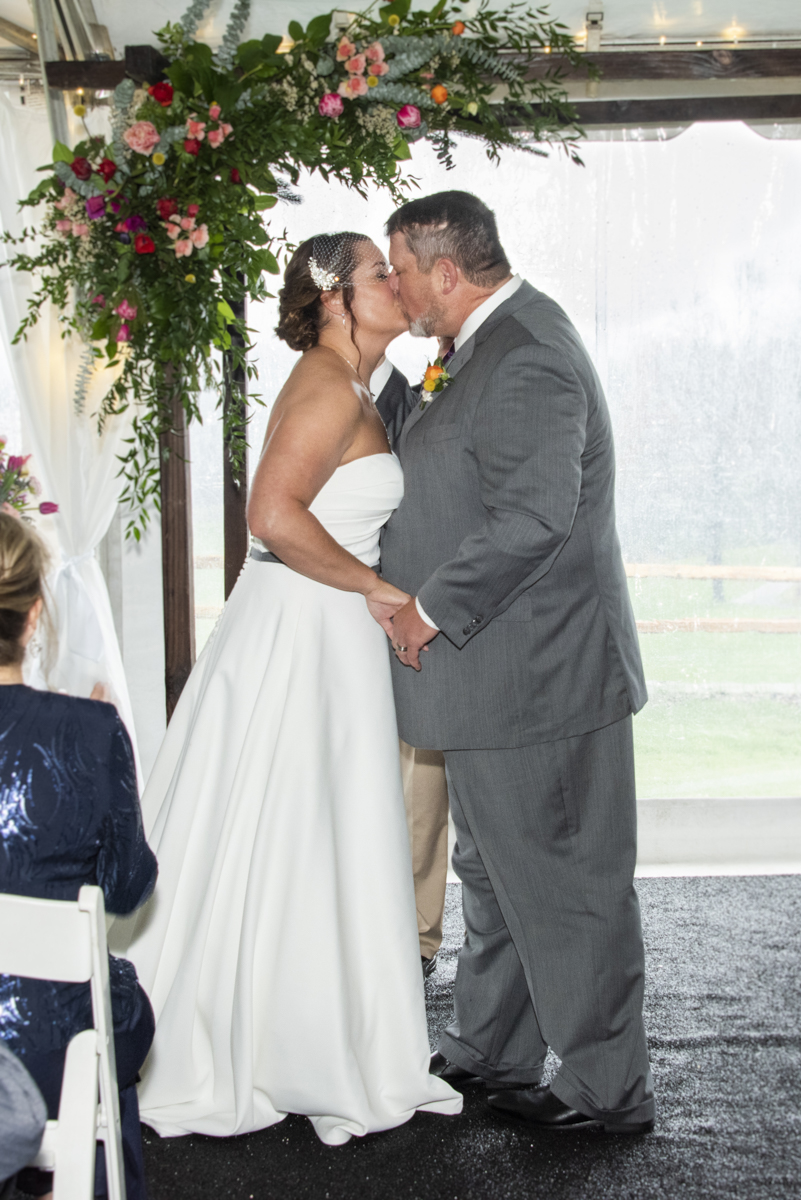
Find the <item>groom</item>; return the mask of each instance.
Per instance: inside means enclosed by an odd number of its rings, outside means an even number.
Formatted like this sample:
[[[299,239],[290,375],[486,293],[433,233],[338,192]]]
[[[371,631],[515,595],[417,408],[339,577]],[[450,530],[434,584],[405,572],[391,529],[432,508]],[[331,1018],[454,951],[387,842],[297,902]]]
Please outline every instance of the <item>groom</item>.
[[[442,1036],[430,1069],[458,1086],[486,1082],[490,1105],[539,1126],[641,1133],[653,1127],[654,1097],[642,1016],[644,961],[639,909],[633,882],[636,851],[636,818],[631,721],[646,699],[637,639],[615,527],[613,442],[609,414],[598,377],[577,332],[557,304],[512,273],[490,209],[469,193],[450,191],[412,201],[396,211],[387,224],[395,287],[414,334],[454,339],[445,388],[412,410],[396,447],[405,472],[405,496],[382,536],[382,573],[414,598],[394,617],[393,674],[400,735],[410,745],[444,751],[457,844],[453,864],[462,882],[467,939],[458,956],[454,1021]],[[549,1045],[562,1063],[550,1087],[539,1086]]]

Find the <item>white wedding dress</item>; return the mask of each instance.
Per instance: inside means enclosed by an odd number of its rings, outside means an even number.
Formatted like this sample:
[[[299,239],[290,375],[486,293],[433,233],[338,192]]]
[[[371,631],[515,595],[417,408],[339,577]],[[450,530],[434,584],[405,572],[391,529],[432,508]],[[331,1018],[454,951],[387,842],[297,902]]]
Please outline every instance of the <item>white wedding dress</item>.
[[[265,1128],[291,1113],[307,1114],[322,1142],[333,1144],[404,1123],[418,1110],[458,1114],[462,1098],[428,1070],[429,1052],[409,849],[399,768],[397,735],[386,635],[369,614],[363,596],[326,587],[279,564],[249,559],[175,710],[142,802],[146,829],[161,870],[153,899],[140,914],[112,929],[112,948],[124,948],[153,1004],[158,1026],[139,1090],[142,1119],[164,1137],[196,1132],[226,1136]],[[380,529],[403,496],[402,470],[394,455],[363,457],[337,469],[310,508],[335,539],[368,565],[376,565]]]

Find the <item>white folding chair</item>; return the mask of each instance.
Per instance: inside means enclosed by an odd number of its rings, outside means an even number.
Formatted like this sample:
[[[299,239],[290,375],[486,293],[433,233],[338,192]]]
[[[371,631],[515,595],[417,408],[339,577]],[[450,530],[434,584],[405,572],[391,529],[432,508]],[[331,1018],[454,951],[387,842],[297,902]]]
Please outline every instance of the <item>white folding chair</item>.
[[[68,1046],[57,1121],[48,1121],[41,1149],[31,1166],[54,1172],[54,1200],[92,1200],[97,1140],[104,1142],[109,1200],[126,1200],[103,895],[99,886],[82,886],[77,902],[53,901],[0,893],[0,973],[61,982],[90,982],[94,1027],[75,1036]]]

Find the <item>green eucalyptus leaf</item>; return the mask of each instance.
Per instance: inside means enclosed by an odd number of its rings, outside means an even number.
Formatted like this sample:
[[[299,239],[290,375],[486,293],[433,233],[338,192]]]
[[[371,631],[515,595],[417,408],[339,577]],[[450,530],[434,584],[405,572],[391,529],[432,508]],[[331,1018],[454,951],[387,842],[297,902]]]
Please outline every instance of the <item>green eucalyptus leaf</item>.
[[[318,76],[325,77],[333,73],[335,69],[335,65],[332,59],[326,55],[321,55],[316,64],[316,69]]]

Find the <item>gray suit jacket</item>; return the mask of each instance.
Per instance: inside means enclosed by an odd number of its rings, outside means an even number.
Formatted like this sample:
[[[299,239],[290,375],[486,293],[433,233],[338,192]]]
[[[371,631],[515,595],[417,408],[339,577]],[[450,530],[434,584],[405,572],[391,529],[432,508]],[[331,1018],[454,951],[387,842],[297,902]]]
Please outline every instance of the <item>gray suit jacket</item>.
[[[569,737],[600,728],[639,710],[647,699],[636,632],[615,525],[613,440],[609,414],[598,376],[573,325],[555,302],[525,282],[456,353],[448,368],[453,380],[424,410],[414,407],[396,447],[405,472],[405,495],[382,537],[382,575],[415,596],[442,632],[430,645],[419,674],[391,657],[400,736],[415,747],[438,749],[513,747]]]
[[[415,405],[417,398],[409,385],[405,375],[393,365],[392,372],[382,390],[375,400],[376,407],[386,427],[391,449],[396,450],[404,422]]]

